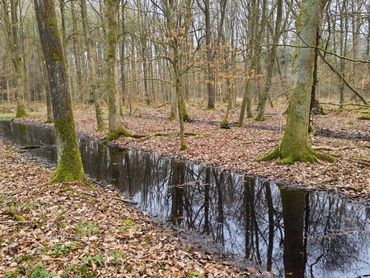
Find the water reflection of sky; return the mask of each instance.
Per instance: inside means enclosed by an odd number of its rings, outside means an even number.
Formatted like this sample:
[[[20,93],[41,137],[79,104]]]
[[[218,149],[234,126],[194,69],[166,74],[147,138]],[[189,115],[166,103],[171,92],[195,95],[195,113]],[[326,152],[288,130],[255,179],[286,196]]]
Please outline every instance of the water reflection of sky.
[[[85,138],[79,138],[85,170],[91,177],[103,182],[115,184],[122,192],[132,197],[135,202],[139,203],[140,208],[150,214],[184,228],[195,230],[200,233],[207,234],[220,244],[227,252],[250,259],[266,268],[271,268],[274,273],[282,277],[291,271],[293,277],[303,277],[303,271],[306,277],[356,277],[370,273],[370,225],[369,220],[370,208],[358,203],[348,201],[324,192],[314,192],[310,193],[294,190],[288,190],[274,183],[255,178],[227,172],[221,172],[216,169],[202,167],[196,164],[167,158],[141,151],[121,151]],[[11,123],[0,122],[1,131],[16,143],[26,145],[40,144],[49,146],[55,140],[51,130]],[[52,160],[56,160],[55,149],[51,148],[34,149],[34,154]]]

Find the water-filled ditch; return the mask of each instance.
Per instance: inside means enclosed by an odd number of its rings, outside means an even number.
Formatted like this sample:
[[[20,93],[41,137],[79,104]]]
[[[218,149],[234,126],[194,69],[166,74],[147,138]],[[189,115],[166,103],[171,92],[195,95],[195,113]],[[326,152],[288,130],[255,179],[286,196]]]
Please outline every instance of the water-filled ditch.
[[[222,251],[232,254],[236,257],[248,259],[279,276],[285,277],[359,277],[370,274],[370,207],[326,192],[311,192],[288,188],[283,185],[246,175],[222,171],[216,168],[206,167],[187,161],[162,156],[144,151],[121,149],[107,145],[87,137],[81,135],[79,140],[85,171],[92,178],[104,184],[112,184],[136,203],[138,208],[152,216],[171,223],[184,229],[195,230],[197,234],[204,234],[212,238],[216,245],[222,247]],[[30,147],[29,153],[51,162],[56,162],[55,136],[52,127],[8,121],[0,121],[0,134],[14,144]]]

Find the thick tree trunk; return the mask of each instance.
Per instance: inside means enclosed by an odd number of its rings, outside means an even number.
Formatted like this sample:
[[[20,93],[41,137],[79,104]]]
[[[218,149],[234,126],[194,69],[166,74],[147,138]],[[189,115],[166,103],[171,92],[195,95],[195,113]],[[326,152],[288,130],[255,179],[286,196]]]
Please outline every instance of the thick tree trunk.
[[[308,134],[310,109],[311,93],[313,78],[314,54],[314,49],[303,47],[307,45],[315,45],[316,41],[316,31],[321,21],[321,14],[328,0],[308,0],[303,2],[297,24],[298,40],[301,47],[297,48],[296,61],[293,69],[295,78],[293,91],[289,103],[287,114],[287,120],[282,141],[278,147],[259,160],[269,160],[277,158],[281,159],[280,163],[292,163],[296,161],[314,162],[320,159],[326,159],[332,161],[332,157],[314,151],[310,146]]]
[[[34,0],[36,14],[43,51],[47,69],[54,120],[54,124],[56,132],[58,153],[58,162],[56,172],[52,181],[55,183],[80,180],[84,181],[84,173],[78,143],[75,125],[73,115],[70,94],[68,90],[68,80],[65,65],[65,60],[59,33],[54,0]]]

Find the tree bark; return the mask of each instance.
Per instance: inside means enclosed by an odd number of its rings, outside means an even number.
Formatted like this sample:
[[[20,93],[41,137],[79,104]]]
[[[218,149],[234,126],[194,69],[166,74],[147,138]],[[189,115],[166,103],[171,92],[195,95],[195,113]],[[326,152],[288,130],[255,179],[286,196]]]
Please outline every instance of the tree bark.
[[[79,98],[80,102],[83,102],[84,96],[85,95],[84,88],[84,82],[82,73],[81,50],[81,46],[80,35],[78,30],[77,17],[75,9],[75,0],[72,0],[71,3],[72,28],[73,36],[72,34],[73,55],[76,71],[77,82],[76,86],[79,92],[75,92],[74,95],[75,99]]]
[[[88,77],[87,79],[89,84],[89,96],[93,99],[95,108],[95,113],[97,125],[97,130],[101,132],[104,128],[103,115],[102,111],[100,107],[100,98],[96,88],[95,75],[96,77],[94,58],[92,54],[92,40],[89,31],[87,13],[87,9],[86,0],[81,0],[81,12],[82,22],[84,37],[86,53],[87,57]]]
[[[318,101],[316,96],[318,80],[318,58],[319,54],[318,51],[319,51],[316,47],[314,57],[313,76],[313,80],[311,88],[311,94],[310,111],[310,115],[309,119],[310,121],[309,128],[310,133],[312,129],[312,114],[322,115],[323,113],[323,109]],[[316,44],[315,44],[318,48],[319,44],[320,37],[319,33],[319,29],[317,29],[316,36]]]
[[[299,46],[296,51],[296,61],[293,70],[295,78],[293,91],[289,103],[287,114],[287,121],[282,140],[279,146],[264,156],[259,160],[268,160],[280,158],[280,163],[294,163],[295,161],[312,162],[322,159],[333,161],[333,157],[314,151],[310,146],[308,134],[310,110],[311,91],[313,79],[314,53],[314,49],[303,47],[307,45],[315,45],[316,41],[316,31],[320,24],[322,11],[329,0],[307,0],[302,3],[300,14],[297,21],[297,27]]]
[[[211,41],[211,34],[210,11],[210,1],[208,0],[204,0],[204,4],[205,24],[205,34],[206,46],[207,68],[207,87],[208,103],[207,105],[208,109],[214,109],[215,107],[215,89],[214,87],[215,81],[213,65],[213,57]]]
[[[116,53],[119,32],[118,21],[118,14],[119,4],[120,0],[105,0],[105,13],[104,13],[106,22],[107,32],[106,42],[107,46],[106,53],[106,69],[107,73],[106,86],[108,97],[108,114],[109,130],[107,140],[114,140],[121,136],[132,136],[131,132],[122,125],[121,120],[121,116],[119,110],[119,100],[118,95],[116,89],[116,69],[115,69],[117,60]]]
[[[57,141],[58,162],[56,171],[52,180],[54,183],[74,181],[78,180],[83,182],[84,178],[84,173],[77,137],[72,108],[70,94],[68,88],[68,80],[66,72],[65,61],[55,9],[55,4],[54,0],[34,0],[35,9],[41,42],[47,69],[53,112]]]
[[[24,104],[24,81],[23,79],[24,75],[22,65],[22,58],[20,50],[20,46],[18,24],[18,14],[19,2],[15,0],[10,0],[10,12],[11,34],[11,41],[10,50],[11,48],[13,66],[15,75],[17,92],[17,100],[16,117],[22,117],[26,115]]]
[[[265,120],[265,110],[266,104],[270,89],[272,81],[273,71],[276,59],[277,53],[277,45],[279,41],[281,33],[282,14],[283,8],[283,4],[282,0],[277,0],[277,12],[275,26],[272,41],[272,46],[269,54],[267,66],[267,71],[266,82],[264,90],[260,93],[259,97],[258,110],[255,120],[260,121]]]

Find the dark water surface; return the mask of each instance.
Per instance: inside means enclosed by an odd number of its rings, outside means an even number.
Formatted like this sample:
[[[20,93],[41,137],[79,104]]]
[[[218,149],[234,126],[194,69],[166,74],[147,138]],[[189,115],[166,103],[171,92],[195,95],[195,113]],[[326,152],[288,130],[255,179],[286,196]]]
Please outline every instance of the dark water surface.
[[[85,171],[92,178],[100,182],[113,184],[123,193],[129,196],[138,204],[138,208],[153,216],[187,229],[194,230],[201,234],[208,234],[225,252],[251,260],[281,277],[369,277],[370,273],[370,206],[345,199],[323,192],[309,192],[286,188],[282,185],[245,175],[228,172],[222,172],[217,169],[137,150],[124,150],[108,146],[86,137],[81,136],[79,140]],[[42,146],[29,151],[32,155],[43,158],[51,162],[56,161],[55,136],[52,128],[0,120],[0,134],[11,142],[23,146]]]

